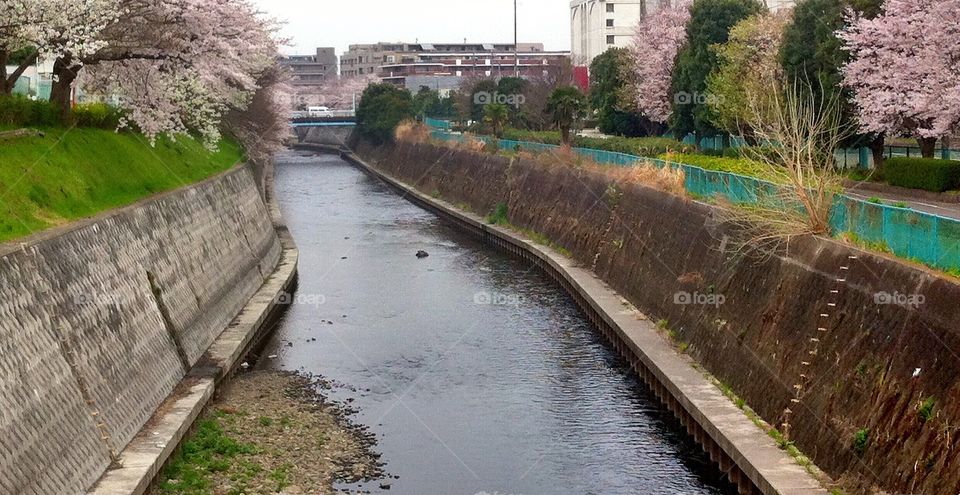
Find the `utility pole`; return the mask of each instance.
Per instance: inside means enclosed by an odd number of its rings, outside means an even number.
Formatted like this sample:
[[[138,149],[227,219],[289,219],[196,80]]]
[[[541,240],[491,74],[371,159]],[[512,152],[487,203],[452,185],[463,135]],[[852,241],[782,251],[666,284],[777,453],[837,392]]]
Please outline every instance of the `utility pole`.
[[[519,60],[518,49],[518,42],[517,3],[518,0],[514,0],[514,43],[515,65],[515,77],[519,78],[520,76]]]

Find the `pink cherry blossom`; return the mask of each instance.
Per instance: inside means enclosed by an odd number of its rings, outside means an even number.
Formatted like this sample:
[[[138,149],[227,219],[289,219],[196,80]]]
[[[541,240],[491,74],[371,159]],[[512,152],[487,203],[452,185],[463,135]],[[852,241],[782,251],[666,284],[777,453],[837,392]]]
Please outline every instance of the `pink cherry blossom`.
[[[672,74],[677,56],[687,41],[686,26],[690,18],[691,0],[674,0],[673,6],[668,4],[641,20],[637,28],[631,49],[636,80],[636,103],[640,112],[655,122],[667,123],[671,115],[673,98],[670,93]]]
[[[852,89],[862,131],[934,139],[956,132],[960,123],[960,66],[956,62],[960,57],[960,0],[886,0],[883,14],[873,19],[861,17],[852,12],[848,14],[848,27],[838,32],[852,58],[843,68],[843,84]]]

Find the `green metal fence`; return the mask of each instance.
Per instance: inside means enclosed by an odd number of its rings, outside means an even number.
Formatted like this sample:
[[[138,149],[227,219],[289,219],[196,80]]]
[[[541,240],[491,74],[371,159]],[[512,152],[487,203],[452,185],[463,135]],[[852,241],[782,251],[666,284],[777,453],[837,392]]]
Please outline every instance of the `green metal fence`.
[[[831,227],[834,234],[849,232],[855,234],[862,241],[885,247],[898,256],[919,261],[943,269],[960,271],[960,221],[910,209],[872,203],[844,195],[837,195],[831,213]],[[574,148],[574,151],[599,163],[620,166],[632,166],[641,161],[663,167],[683,168],[685,175],[685,188],[692,196],[705,198],[720,195],[735,203],[755,203],[761,198],[774,198],[780,186],[767,181],[731,173],[704,169],[690,165],[595,149]],[[507,140],[498,140],[498,146],[504,150],[521,150],[538,153],[560,148],[555,145]],[[431,132],[435,139],[454,142],[463,140],[463,135],[437,130]],[[495,140],[484,136],[475,136],[480,140],[488,143]]]

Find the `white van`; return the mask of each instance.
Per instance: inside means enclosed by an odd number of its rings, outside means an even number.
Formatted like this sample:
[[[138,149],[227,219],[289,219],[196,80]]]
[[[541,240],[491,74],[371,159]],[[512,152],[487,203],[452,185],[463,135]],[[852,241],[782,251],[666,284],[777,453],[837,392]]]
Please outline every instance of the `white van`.
[[[333,117],[333,113],[328,107],[322,106],[318,106],[314,107],[308,107],[307,110],[308,117]]]

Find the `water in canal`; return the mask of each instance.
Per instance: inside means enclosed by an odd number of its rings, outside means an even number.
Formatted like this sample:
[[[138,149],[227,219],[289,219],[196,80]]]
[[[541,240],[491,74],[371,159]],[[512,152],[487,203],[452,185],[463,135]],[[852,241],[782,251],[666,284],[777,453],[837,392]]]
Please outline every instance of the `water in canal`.
[[[465,236],[337,157],[287,151],[278,158],[276,187],[283,214],[300,249],[300,281],[297,300],[284,317],[268,347],[260,366],[319,374],[341,385],[331,392],[332,397],[360,409],[354,420],[372,428],[389,475],[395,475],[389,494],[680,494],[731,493],[716,469],[590,325],[565,293],[527,263],[508,256]],[[379,492],[377,481],[361,488]],[[420,260],[414,255],[422,249],[430,255]]]

